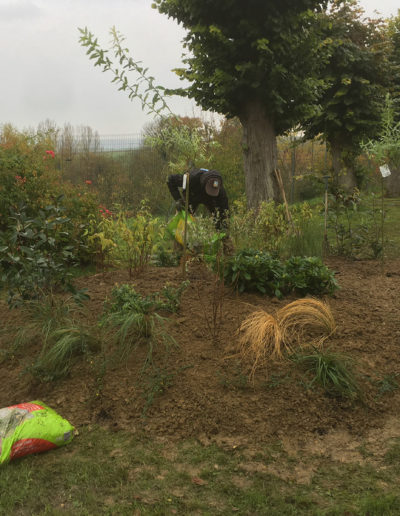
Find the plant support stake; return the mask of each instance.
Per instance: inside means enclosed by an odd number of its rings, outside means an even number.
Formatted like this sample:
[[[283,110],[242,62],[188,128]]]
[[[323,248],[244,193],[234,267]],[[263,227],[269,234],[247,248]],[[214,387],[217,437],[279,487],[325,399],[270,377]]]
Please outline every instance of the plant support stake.
[[[326,175],[323,178],[325,187],[324,202],[324,234],[323,251],[325,255],[328,251],[329,246],[328,241],[327,227],[328,211],[328,196],[329,180],[330,176]]]
[[[385,178],[391,175],[391,169],[385,164],[379,167],[381,175],[381,244],[382,248],[381,255],[381,268],[383,274],[384,262],[384,178]]]
[[[189,173],[185,173],[183,178],[185,189],[185,210],[184,229],[183,248],[182,271],[183,279],[186,275],[186,269],[187,247],[187,225],[189,205]]]

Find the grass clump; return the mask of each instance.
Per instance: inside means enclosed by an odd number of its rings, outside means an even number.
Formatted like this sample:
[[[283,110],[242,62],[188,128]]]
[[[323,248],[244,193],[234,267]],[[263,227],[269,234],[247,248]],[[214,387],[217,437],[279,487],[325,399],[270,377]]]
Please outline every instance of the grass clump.
[[[281,248],[279,251],[280,256],[284,258],[288,258],[292,256],[309,256],[322,258],[323,252],[324,231],[323,220],[319,215],[314,214],[311,218],[305,220],[301,220],[296,223],[296,230],[287,232],[281,243]]]
[[[66,320],[74,316],[78,310],[77,304],[70,304],[71,298],[61,299],[51,295],[37,300],[27,300],[19,307],[21,324],[14,323],[5,326],[0,330],[0,334],[4,341],[13,342],[9,351],[13,354],[39,341],[43,342],[46,346],[50,334],[56,329],[63,325]]]
[[[311,387],[316,384],[320,385],[327,394],[336,397],[351,399],[361,398],[362,393],[354,372],[354,363],[352,359],[345,355],[325,350],[319,350],[314,348],[313,352],[309,354],[296,353],[292,358],[294,362],[304,368],[308,374],[314,375],[308,385]]]
[[[250,377],[254,377],[256,370],[266,364],[268,360],[288,358],[294,351],[296,347],[304,347],[309,346],[320,347],[323,343],[335,330],[335,322],[329,306],[324,302],[314,299],[297,300],[278,310],[275,315],[270,314],[263,310],[257,311],[253,313],[243,321],[239,329],[239,337],[238,350],[242,360],[251,362],[251,368]]]
[[[281,331],[282,339],[287,342],[297,342],[298,346],[302,346],[302,342],[312,342],[313,346],[320,347],[327,338],[335,332],[336,328],[336,324],[332,313],[328,304],[313,298],[304,298],[306,299],[297,300],[281,308],[277,313],[277,317]]]
[[[71,320],[69,325],[58,328],[50,333],[47,341],[35,363],[28,369],[33,375],[40,378],[45,381],[50,381],[67,376],[74,361],[79,355],[84,355],[96,350],[100,349],[100,341],[93,333],[91,329]]]
[[[277,357],[281,358],[283,350],[287,351],[285,343],[282,339],[282,334],[277,319],[263,310],[255,312],[243,321],[239,329],[240,333],[239,342],[239,354],[242,360],[246,361],[250,360],[252,364],[251,368],[250,377],[253,378],[257,369],[263,365],[271,358]]]
[[[37,356],[32,363],[24,370],[42,381],[51,381],[66,376],[78,356],[88,354],[101,348],[101,340],[96,329],[86,323],[87,316],[82,307],[75,303],[71,304],[72,297],[59,298],[51,295],[37,300],[26,301],[20,308],[22,324],[17,328],[15,322],[12,327],[3,328],[3,339],[11,343],[2,354],[4,359],[23,352],[27,347],[35,346],[39,341],[41,346]]]
[[[179,310],[181,296],[189,282],[184,282],[176,288],[169,284],[165,285],[161,292],[146,296],[140,295],[132,286],[127,284],[114,287],[111,293],[111,299],[105,303],[104,313],[100,323],[100,327],[115,330],[113,337],[121,359],[126,359],[142,340],[148,341],[152,344],[159,339],[165,343],[175,344],[174,340],[165,330],[166,317],[157,312],[175,312]]]

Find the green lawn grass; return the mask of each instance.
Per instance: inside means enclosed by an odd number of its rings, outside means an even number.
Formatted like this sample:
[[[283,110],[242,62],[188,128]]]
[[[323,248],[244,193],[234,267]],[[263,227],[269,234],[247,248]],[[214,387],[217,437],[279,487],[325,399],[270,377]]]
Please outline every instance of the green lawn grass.
[[[398,442],[393,443],[385,455],[377,458],[363,448],[364,455],[369,458],[364,465],[339,463],[324,457],[300,456],[288,457],[279,442],[266,446],[259,446],[257,453],[233,444],[223,449],[213,444],[206,446],[194,441],[171,443],[110,431],[97,427],[85,427],[70,445],[57,450],[16,460],[0,468],[0,515],[165,515],[174,514],[229,515],[233,514],[248,515],[390,515],[400,514],[400,494],[398,488],[400,477],[400,447]],[[290,476],[298,467],[310,472],[305,482]]]

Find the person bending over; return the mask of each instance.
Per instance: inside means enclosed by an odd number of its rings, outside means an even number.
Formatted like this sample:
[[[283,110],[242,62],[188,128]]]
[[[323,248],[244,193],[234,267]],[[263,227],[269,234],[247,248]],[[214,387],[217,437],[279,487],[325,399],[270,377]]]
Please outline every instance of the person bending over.
[[[212,215],[214,220],[215,225],[218,230],[227,229],[227,222],[229,206],[227,195],[223,185],[222,177],[218,171],[205,169],[193,169],[189,171],[189,211],[194,214],[199,204],[205,205]],[[186,188],[183,188],[184,177],[181,173],[168,176],[167,184],[170,192],[176,202],[176,206],[179,211],[185,208]]]

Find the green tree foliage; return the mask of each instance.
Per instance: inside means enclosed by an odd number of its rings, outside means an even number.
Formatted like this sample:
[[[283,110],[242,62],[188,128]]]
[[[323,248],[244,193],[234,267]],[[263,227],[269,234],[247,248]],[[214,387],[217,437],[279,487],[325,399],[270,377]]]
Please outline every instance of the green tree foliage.
[[[378,137],[372,140],[371,139],[363,143],[362,147],[369,157],[374,160],[379,165],[387,164],[398,169],[400,166],[400,121],[395,124],[395,114],[394,103],[388,94],[386,97],[385,108],[382,114],[382,118],[378,130]]]
[[[213,151],[213,155],[210,162],[210,168],[220,171],[224,180],[224,184],[231,204],[236,200],[242,199],[245,189],[245,179],[244,174],[242,144],[243,132],[239,121],[236,117],[232,119],[224,119],[220,127],[212,127],[212,137],[218,144]]]
[[[353,0],[347,1],[335,0],[327,11],[321,16],[325,21],[326,37],[332,39],[332,54],[323,71],[326,88],[320,103],[321,110],[305,124],[309,138],[321,134],[328,143],[332,154],[335,185],[352,188],[357,184],[354,172],[354,161],[360,150],[360,144],[362,140],[377,134],[385,95],[385,88],[388,84],[387,52],[382,29],[382,20],[366,19],[362,8]]]
[[[174,92],[195,99],[203,108],[239,118],[244,130],[244,160],[246,180],[246,191],[249,205],[255,207],[262,200],[280,198],[274,174],[277,158],[276,135],[290,129],[312,111],[321,82],[318,77],[318,71],[327,50],[319,38],[313,10],[320,8],[325,2],[306,0],[292,2],[279,0],[264,2],[252,0],[245,3],[238,0],[219,2],[200,0],[156,0],[154,5],[160,12],[176,19],[188,31],[184,41],[188,52],[184,60],[187,68],[176,70],[180,77],[192,83],[189,87]]]
[[[400,11],[398,11],[397,17],[393,17],[388,21],[387,28],[387,35],[389,42],[389,62],[391,67],[390,74],[390,78],[391,82],[389,91],[393,100],[393,105],[395,113],[395,122],[400,122]]]
[[[207,133],[207,128],[199,118],[179,117],[172,116],[159,119],[147,131],[146,143],[160,152],[161,156],[167,160],[169,171],[173,173],[182,173],[192,167],[203,167],[207,166],[215,146],[215,142]]]

